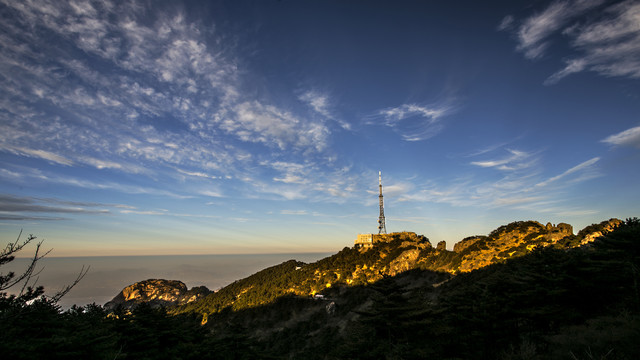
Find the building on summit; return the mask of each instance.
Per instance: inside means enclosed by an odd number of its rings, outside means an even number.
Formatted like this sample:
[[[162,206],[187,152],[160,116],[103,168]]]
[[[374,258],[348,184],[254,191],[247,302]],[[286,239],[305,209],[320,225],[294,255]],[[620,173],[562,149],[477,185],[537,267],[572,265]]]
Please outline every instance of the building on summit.
[[[358,247],[371,247],[378,238],[377,234],[358,234],[356,239],[355,242],[355,246]]]

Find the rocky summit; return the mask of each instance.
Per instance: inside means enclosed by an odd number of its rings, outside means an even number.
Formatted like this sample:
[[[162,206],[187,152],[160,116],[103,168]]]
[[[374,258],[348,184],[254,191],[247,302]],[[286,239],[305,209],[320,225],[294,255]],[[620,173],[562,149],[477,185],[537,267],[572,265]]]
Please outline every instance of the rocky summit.
[[[131,309],[142,303],[147,303],[153,307],[162,307],[166,306],[186,304],[200,299],[212,292],[204,286],[194,287],[189,290],[183,282],[175,280],[153,279],[149,279],[132,284],[126,287],[110,301],[104,305],[106,310],[112,311],[120,307],[127,309]]]

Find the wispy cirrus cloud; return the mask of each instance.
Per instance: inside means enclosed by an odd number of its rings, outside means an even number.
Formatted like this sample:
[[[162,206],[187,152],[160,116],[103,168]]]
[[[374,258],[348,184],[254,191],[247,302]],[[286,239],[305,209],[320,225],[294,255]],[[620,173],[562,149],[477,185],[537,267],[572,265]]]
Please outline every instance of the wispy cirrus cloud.
[[[244,141],[262,143],[266,145],[274,145],[283,150],[291,147],[299,149],[314,149],[321,152],[326,146],[328,130],[323,124],[315,122],[307,122],[289,112],[270,105],[265,105],[256,101],[240,103],[232,107],[233,113],[226,117],[219,117],[220,128],[237,136]]]
[[[203,195],[209,197],[217,197],[215,198],[223,197],[223,196],[222,192],[214,190],[210,190],[210,189],[208,190],[204,190],[199,192],[200,195]]]
[[[619,146],[630,146],[640,148],[640,125],[626,130],[616,134],[611,135],[606,138],[601,141],[610,145]]]
[[[311,167],[304,164],[289,162],[278,161],[271,163],[263,163],[263,165],[267,165],[280,172],[280,175],[273,178],[273,180],[277,182],[281,182],[291,184],[308,184],[311,180],[309,175],[313,169]]]
[[[181,169],[175,169],[180,173],[189,176],[194,177],[208,179],[218,179],[219,177],[208,174],[203,172],[197,171],[189,171]]]
[[[157,215],[161,216],[163,215],[167,215],[167,211],[151,210],[121,210],[120,213],[125,214],[146,215]]]
[[[158,216],[163,217],[186,218],[205,219],[219,219],[224,218],[225,221],[244,222],[251,221],[247,218],[235,217],[221,217],[223,216],[204,214],[196,214],[188,213],[172,212],[166,209],[142,210],[138,210],[134,209],[132,210],[123,210],[119,212],[126,215],[135,215],[150,216],[154,217]]]
[[[319,92],[315,90],[310,90],[301,94],[298,98],[305,103],[311,107],[314,111],[323,116],[327,118],[331,118],[333,117],[330,111],[330,103],[328,95]]]
[[[601,0],[567,0],[565,1],[555,1],[542,11],[523,20],[516,26],[513,16],[506,17],[498,28],[502,30],[515,31],[518,44],[516,49],[529,59],[537,59],[543,56],[552,40],[557,41],[554,36],[563,35],[573,53],[565,59],[565,66],[547,78],[544,84],[551,85],[571,74],[586,71],[592,71],[604,76],[618,76],[634,78],[640,78],[640,28],[638,19],[640,15],[640,4],[636,1],[630,0],[614,3]]]
[[[85,214],[98,215],[111,214],[110,210],[104,208],[114,207],[117,205],[109,204],[88,203],[80,202],[73,202],[56,199],[18,196],[4,194],[0,194],[0,220],[63,220],[66,218],[58,216],[61,214]],[[41,214],[43,213],[51,215],[34,215],[33,213]]]
[[[200,107],[188,105],[190,100],[177,95],[187,93],[195,86],[206,88],[200,95],[213,99],[226,96],[225,86],[212,87],[226,74],[233,79],[234,70],[227,59],[212,60],[217,51],[206,47],[198,30],[177,11],[174,17],[161,17],[154,23],[142,23],[138,18],[143,8],[126,4],[84,2],[80,3],[43,1],[37,4],[28,2],[4,4],[5,10],[15,16],[11,21],[3,21],[6,36],[0,36],[0,43],[5,51],[0,57],[8,85],[5,90],[10,92],[13,105],[7,105],[8,115],[0,122],[6,136],[0,136],[0,144],[24,149],[30,143],[43,157],[54,148],[63,149],[68,162],[48,156],[50,160],[70,164],[74,161],[102,168],[138,173],[140,168],[120,165],[128,160],[139,161],[140,157],[157,164],[206,161],[215,163],[231,149],[213,143],[198,133],[175,134],[174,128],[188,125],[191,119],[201,119],[205,111]],[[215,150],[202,159],[195,158],[194,154],[206,154],[189,151],[204,145]],[[47,43],[23,27],[48,31],[51,38]],[[72,45],[59,50],[56,45],[62,38]],[[183,123],[166,122],[167,117]],[[97,160],[97,153],[109,158]],[[79,49],[90,55],[84,57]]]
[[[63,217],[45,216],[20,215],[8,214],[0,212],[0,220],[5,221],[53,221],[66,220],[68,219]]]
[[[299,215],[297,216],[304,215],[308,215],[308,211],[304,210],[282,210],[281,209],[280,214],[285,215]]]
[[[22,2],[0,1],[4,16],[0,26],[0,75],[5,80],[0,95],[0,148],[20,156],[28,156],[67,166],[88,166],[101,170],[153,176],[175,170],[175,176],[197,180],[234,177],[255,168],[261,160],[250,155],[258,150],[262,158],[277,157],[283,152],[318,154],[326,150],[331,130],[325,119],[331,118],[329,97],[316,91],[307,92],[299,98],[310,107],[304,112],[275,105],[245,91],[246,81],[238,70],[233,45],[216,36],[215,24],[206,24],[194,17],[189,17],[179,4],[166,4],[161,7],[149,7],[142,3],[124,3],[112,1],[44,1]],[[186,173],[175,169],[189,169]]]
[[[334,114],[334,107],[335,107],[329,94],[328,93],[313,89],[303,92],[297,98],[311,108],[315,113],[320,115],[321,117],[338,123],[341,128],[347,130],[351,130],[352,128],[351,124],[338,117]]]
[[[432,180],[421,183],[415,183],[399,196],[400,201],[443,203],[458,207],[466,207],[514,209],[544,213],[552,213],[558,216],[569,216],[572,212],[577,214],[581,211],[592,211],[583,209],[575,209],[565,202],[565,194],[576,184],[602,175],[596,167],[600,157],[594,157],[568,169],[557,175],[546,177],[541,160],[543,156],[542,152],[508,149],[501,146],[491,146],[475,152],[469,156],[489,158],[470,162],[469,165],[486,169],[481,172],[473,171],[467,175],[441,183]]]
[[[573,182],[582,181],[596,177],[600,176],[598,172],[593,169],[593,165],[597,163],[601,159],[598,157],[594,157],[569,169],[562,173],[546,180],[536,184],[535,187],[544,187],[556,182],[561,179],[565,178],[573,174],[579,173],[583,174],[580,177],[573,179]]]
[[[9,182],[18,184],[31,183],[35,184],[56,185],[88,189],[97,190],[110,190],[127,194],[141,194],[165,196],[170,198],[179,199],[184,199],[191,198],[195,195],[176,192],[154,187],[134,185],[110,181],[97,181],[85,179],[67,175],[60,175],[43,170],[30,168],[22,166],[18,166],[14,170],[0,169],[0,179]]]
[[[61,155],[48,151],[38,149],[34,149],[30,148],[9,146],[3,146],[0,143],[0,150],[4,150],[19,155],[41,159],[62,165],[70,166],[74,164],[73,161]]]
[[[257,180],[252,180],[252,192],[247,197],[260,197],[274,195],[276,199],[297,200],[304,199],[308,199],[310,195],[306,187],[295,184],[275,184]]]
[[[538,161],[534,154],[519,150],[511,149],[506,149],[508,156],[503,156],[497,159],[477,161],[470,162],[473,165],[486,168],[495,168],[504,171],[511,171],[524,169],[532,166]],[[485,154],[483,152],[477,154]],[[492,150],[498,150],[496,148]]]
[[[530,17],[523,21],[517,31],[518,46],[517,50],[523,52],[525,56],[530,59],[535,59],[541,57],[548,46],[550,36],[562,28],[571,20],[589,10],[603,3],[603,0],[577,0],[573,1],[554,1],[543,11]],[[508,26],[504,19],[500,27],[506,29]],[[513,22],[512,17],[508,15],[509,23]]]
[[[261,174],[249,173],[240,178],[244,183],[249,185],[244,190],[244,195],[249,198],[257,198],[266,197],[272,199],[298,200],[303,199],[315,202],[327,202],[342,203],[348,199],[352,199],[363,192],[368,188],[364,184],[377,177],[370,174],[353,174],[353,169],[348,166],[337,168],[327,167],[312,161],[306,162],[280,160],[276,161],[269,160],[258,163],[263,171]]]
[[[383,184],[383,190],[385,195],[391,198],[401,198],[405,194],[410,193],[414,188],[414,184],[408,181],[394,181],[390,183]],[[374,195],[379,194],[375,187],[371,187],[371,189],[366,192],[369,194]],[[377,198],[373,196],[368,199],[371,203],[377,202]]]
[[[373,121],[367,122],[370,124],[376,124],[378,119],[382,119],[383,124],[391,128],[402,136],[405,141],[419,141],[428,139],[438,134],[444,127],[442,119],[451,114],[456,110],[449,100],[448,102],[429,105],[409,104],[405,104],[395,107],[382,109],[370,117]]]
[[[149,170],[141,166],[133,164],[129,162],[120,161],[120,162],[109,160],[96,158],[91,156],[78,156],[77,159],[78,162],[85,164],[100,170],[103,169],[111,169],[120,170],[129,173],[135,174],[139,174],[150,173]]]

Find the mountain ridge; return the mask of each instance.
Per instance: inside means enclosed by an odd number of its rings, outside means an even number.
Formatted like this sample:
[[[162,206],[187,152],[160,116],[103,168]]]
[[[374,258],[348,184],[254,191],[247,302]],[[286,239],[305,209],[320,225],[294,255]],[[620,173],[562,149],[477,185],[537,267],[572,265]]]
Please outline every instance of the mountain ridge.
[[[527,254],[537,248],[552,246],[566,249],[586,245],[598,237],[613,230],[623,222],[617,219],[611,219],[587,227],[574,235],[572,226],[564,223],[543,225],[536,221],[517,221],[497,228],[488,235],[468,237],[455,244],[453,251],[446,250],[441,244],[435,248],[427,237],[411,232],[401,232],[384,235],[384,240],[371,247],[346,247],[337,253],[309,264],[294,260],[290,260],[264,269],[242,279],[237,280],[215,292],[200,292],[198,296],[189,302],[171,296],[172,301],[163,301],[161,291],[153,289],[149,291],[156,294],[153,299],[142,297],[122,301],[126,289],[148,286],[148,284],[135,283],[127,287],[104,307],[112,310],[118,305],[130,308],[149,301],[156,306],[169,306],[170,313],[199,313],[205,323],[209,316],[227,309],[239,310],[268,304],[283,296],[291,295],[307,297],[325,293],[333,287],[354,286],[372,284],[386,277],[392,277],[414,269],[433,271],[443,273],[438,282],[455,275],[469,272]]]
[[[546,246],[538,244],[522,255],[515,254],[503,261],[454,275],[448,273],[416,268],[363,285],[331,287],[324,291],[322,300],[292,295],[280,297],[270,303],[258,307],[235,310],[228,307],[210,317],[207,326],[220,342],[243,340],[253,352],[277,358],[343,359],[584,359],[634,359],[640,356],[637,340],[640,333],[640,272],[640,220],[633,218],[625,222],[607,221],[593,225],[579,235],[569,235]],[[587,236],[598,232],[602,234],[586,245],[579,245]],[[516,222],[510,230],[521,227]]]

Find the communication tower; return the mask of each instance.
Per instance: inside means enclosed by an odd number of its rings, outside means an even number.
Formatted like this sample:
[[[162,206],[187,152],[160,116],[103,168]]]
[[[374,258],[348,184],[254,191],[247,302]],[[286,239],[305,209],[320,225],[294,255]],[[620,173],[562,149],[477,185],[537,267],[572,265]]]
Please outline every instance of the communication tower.
[[[381,176],[381,171],[379,171],[379,202],[380,212],[378,220],[378,230],[379,230],[378,234],[386,234],[386,229],[384,212],[383,203],[382,185]]]

